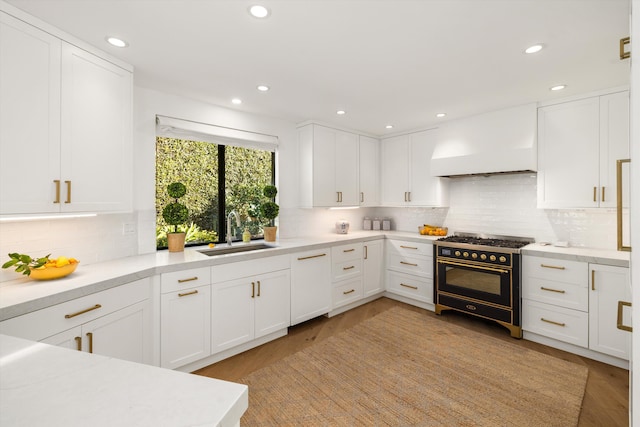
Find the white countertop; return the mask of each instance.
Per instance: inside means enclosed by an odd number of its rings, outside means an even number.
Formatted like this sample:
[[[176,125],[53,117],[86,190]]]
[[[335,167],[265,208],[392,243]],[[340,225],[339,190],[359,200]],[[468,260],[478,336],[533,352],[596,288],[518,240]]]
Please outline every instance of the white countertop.
[[[138,427],[217,426],[234,426],[248,407],[248,386],[199,376],[62,348],[12,337],[0,334],[0,426],[40,426],[91,427],[134,426]]]
[[[542,245],[538,243],[534,243],[522,248],[521,253],[527,255],[539,256],[549,258],[573,260],[585,262],[624,267],[629,267],[630,256],[630,252],[589,248],[575,247],[559,247],[551,245]]]

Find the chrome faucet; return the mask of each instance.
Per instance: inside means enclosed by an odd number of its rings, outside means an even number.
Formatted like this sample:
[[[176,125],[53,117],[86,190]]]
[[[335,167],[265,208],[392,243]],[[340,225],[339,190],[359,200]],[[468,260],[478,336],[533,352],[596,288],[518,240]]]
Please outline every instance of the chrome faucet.
[[[239,215],[234,211],[230,211],[227,217],[227,242],[228,246],[231,246],[233,237],[232,230],[232,226],[231,222],[232,216],[235,217],[237,227],[241,226]]]

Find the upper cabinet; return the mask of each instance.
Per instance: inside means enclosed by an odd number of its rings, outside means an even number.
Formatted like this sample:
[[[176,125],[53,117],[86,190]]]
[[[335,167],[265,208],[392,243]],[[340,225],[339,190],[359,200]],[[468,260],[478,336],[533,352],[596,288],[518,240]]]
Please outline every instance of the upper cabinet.
[[[448,178],[435,177],[431,175],[430,164],[436,142],[435,131],[430,130],[399,136],[381,140],[381,191],[382,205],[387,206],[448,206]]]
[[[380,142],[376,139],[370,137],[359,135],[359,192],[360,190],[359,202],[360,206],[379,206],[380,202],[379,192],[380,162]]]
[[[358,135],[351,133],[314,124],[308,124],[298,129],[298,135],[300,162],[300,198],[302,207],[326,207],[359,206],[360,195],[358,189],[358,164],[359,140]]]
[[[81,49],[5,13],[0,12],[0,195],[0,214],[23,214],[69,212],[103,212],[131,210],[132,96],[132,72]]]
[[[538,108],[538,208],[577,208],[600,207],[612,208],[616,206],[616,160],[629,158],[629,91],[620,92]]]

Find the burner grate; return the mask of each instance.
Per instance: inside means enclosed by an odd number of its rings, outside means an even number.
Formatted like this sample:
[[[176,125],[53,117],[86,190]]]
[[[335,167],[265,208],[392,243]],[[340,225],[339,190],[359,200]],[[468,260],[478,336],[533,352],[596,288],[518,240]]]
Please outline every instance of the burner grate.
[[[462,243],[466,244],[488,246],[515,249],[519,249],[531,243],[531,239],[523,240],[518,240],[495,238],[489,238],[470,236],[453,235],[451,236],[441,238],[437,241],[456,243]]]

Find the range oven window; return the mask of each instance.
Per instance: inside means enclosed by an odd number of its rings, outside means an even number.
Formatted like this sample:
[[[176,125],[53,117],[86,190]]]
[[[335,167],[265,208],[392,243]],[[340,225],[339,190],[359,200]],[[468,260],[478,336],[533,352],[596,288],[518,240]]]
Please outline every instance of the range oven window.
[[[475,291],[497,295],[501,295],[501,276],[493,273],[452,266],[446,266],[445,269],[446,283],[447,285],[470,289]]]

